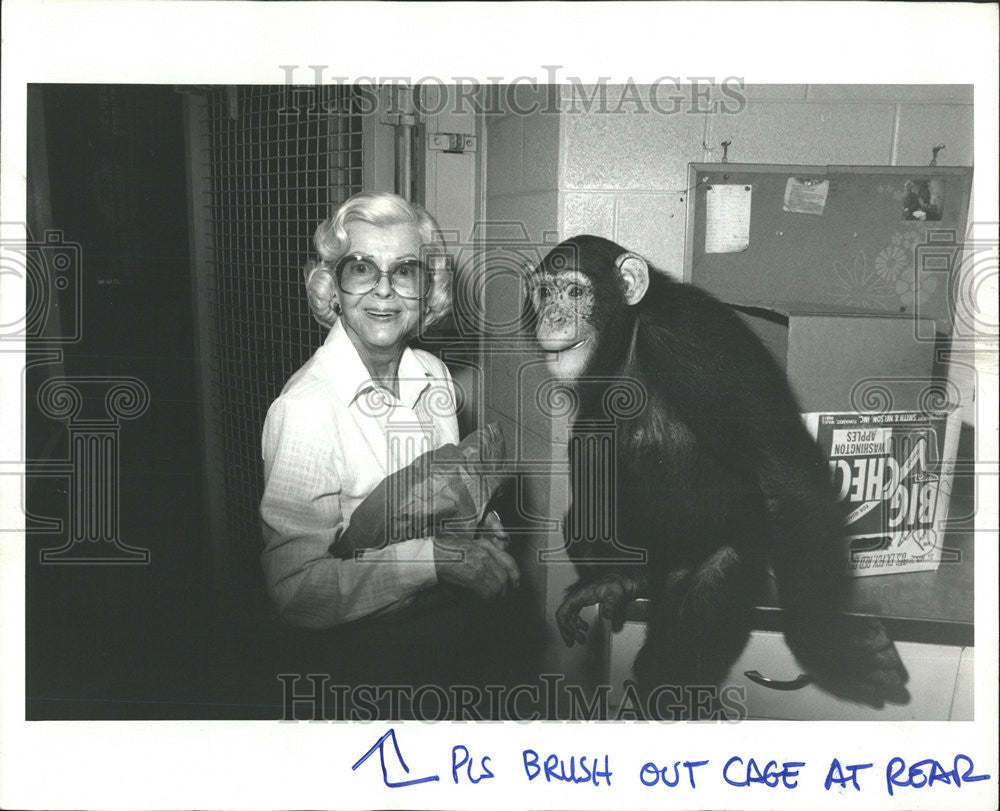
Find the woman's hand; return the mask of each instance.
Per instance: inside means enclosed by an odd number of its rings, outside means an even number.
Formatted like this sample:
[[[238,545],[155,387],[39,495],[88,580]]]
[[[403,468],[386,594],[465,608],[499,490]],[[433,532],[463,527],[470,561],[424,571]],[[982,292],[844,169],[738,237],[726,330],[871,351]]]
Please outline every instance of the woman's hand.
[[[503,525],[499,514],[494,510],[490,510],[486,515],[480,524],[477,530],[477,537],[484,537],[488,538],[504,552],[509,552],[510,548],[510,537]]]
[[[520,579],[519,569],[508,552],[509,536],[503,528],[497,515],[491,511],[473,536],[455,535],[434,539],[434,553],[436,570],[439,581],[448,583],[473,592],[482,599],[496,598],[518,587]]]

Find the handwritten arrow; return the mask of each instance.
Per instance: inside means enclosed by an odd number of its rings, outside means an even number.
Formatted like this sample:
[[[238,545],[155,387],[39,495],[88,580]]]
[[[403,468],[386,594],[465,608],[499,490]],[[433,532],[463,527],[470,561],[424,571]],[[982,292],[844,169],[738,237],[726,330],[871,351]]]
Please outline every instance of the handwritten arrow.
[[[407,774],[410,770],[404,760],[399,747],[394,729],[390,728],[386,733],[381,736],[378,740],[352,767],[352,771],[357,769],[378,749],[384,783],[387,787],[394,788],[403,787],[440,780],[439,776],[434,775],[397,782],[389,781],[385,757],[385,742],[390,738],[399,763]]]

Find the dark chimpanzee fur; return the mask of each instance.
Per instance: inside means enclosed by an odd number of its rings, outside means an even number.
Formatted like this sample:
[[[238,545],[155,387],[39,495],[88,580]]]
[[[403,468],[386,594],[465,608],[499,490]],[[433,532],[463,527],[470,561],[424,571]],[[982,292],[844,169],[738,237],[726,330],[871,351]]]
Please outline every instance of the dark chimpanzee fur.
[[[658,685],[718,685],[745,646],[750,630],[750,609],[761,592],[770,562],[775,574],[786,639],[800,663],[816,682],[835,694],[875,706],[906,699],[906,672],[881,623],[841,614],[847,581],[843,574],[841,518],[821,452],[805,428],[783,372],[757,338],[728,307],[701,290],[651,270],[648,291],[635,306],[627,306],[615,261],[627,250],[598,236],[578,236],[555,247],[536,270],[533,278],[560,279],[568,271],[582,271],[595,293],[589,318],[599,337],[582,375],[572,382],[580,403],[571,438],[571,455],[583,453],[590,419],[607,420],[605,395],[615,379],[636,380],[646,390],[647,404],[637,415],[618,420],[614,429],[617,543],[646,551],[646,565],[589,561],[577,566],[582,580],[568,591],[561,623],[585,605],[601,603],[606,613],[619,616],[626,600],[639,595],[650,598],[647,640],[633,666],[640,690],[647,695]],[[584,543],[567,536],[568,552],[575,559],[613,556],[617,550],[607,539]],[[593,481],[577,475],[571,483],[574,501],[593,497]],[[570,469],[582,469],[576,458]]]

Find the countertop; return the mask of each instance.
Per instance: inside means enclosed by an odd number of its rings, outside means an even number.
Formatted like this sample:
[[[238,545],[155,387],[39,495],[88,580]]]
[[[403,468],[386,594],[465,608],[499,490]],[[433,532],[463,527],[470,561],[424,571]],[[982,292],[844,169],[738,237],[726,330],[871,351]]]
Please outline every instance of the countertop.
[[[973,592],[974,570],[974,531],[964,529],[950,532],[945,539],[945,556],[951,550],[953,560],[942,560],[937,570],[918,572],[889,574],[851,578],[850,595],[846,609],[851,614],[877,617],[883,620],[893,640],[964,646],[974,645],[974,609]],[[777,602],[774,579],[770,578],[766,589],[753,610],[753,626],[755,630],[782,631],[782,611]],[[648,599],[639,599],[631,602],[626,611],[626,621],[645,621],[648,609]]]

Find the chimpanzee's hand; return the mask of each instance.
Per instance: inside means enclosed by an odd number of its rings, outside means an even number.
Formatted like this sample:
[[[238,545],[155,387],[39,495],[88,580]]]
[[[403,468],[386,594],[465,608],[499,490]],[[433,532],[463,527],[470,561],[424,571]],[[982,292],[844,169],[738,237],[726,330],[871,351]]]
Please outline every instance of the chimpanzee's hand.
[[[565,644],[571,648],[575,641],[584,645],[589,625],[578,614],[583,608],[591,605],[600,604],[603,615],[611,620],[613,629],[620,630],[624,622],[625,605],[639,594],[642,584],[639,580],[617,573],[610,573],[594,580],[581,581],[570,587],[561,605],[556,613],[556,620]]]
[[[520,578],[519,570],[514,560],[505,549],[503,541],[492,534],[488,533],[470,538],[459,536],[449,536],[434,540],[434,556],[437,575],[439,580],[470,591],[483,599],[496,598],[518,587]]]

